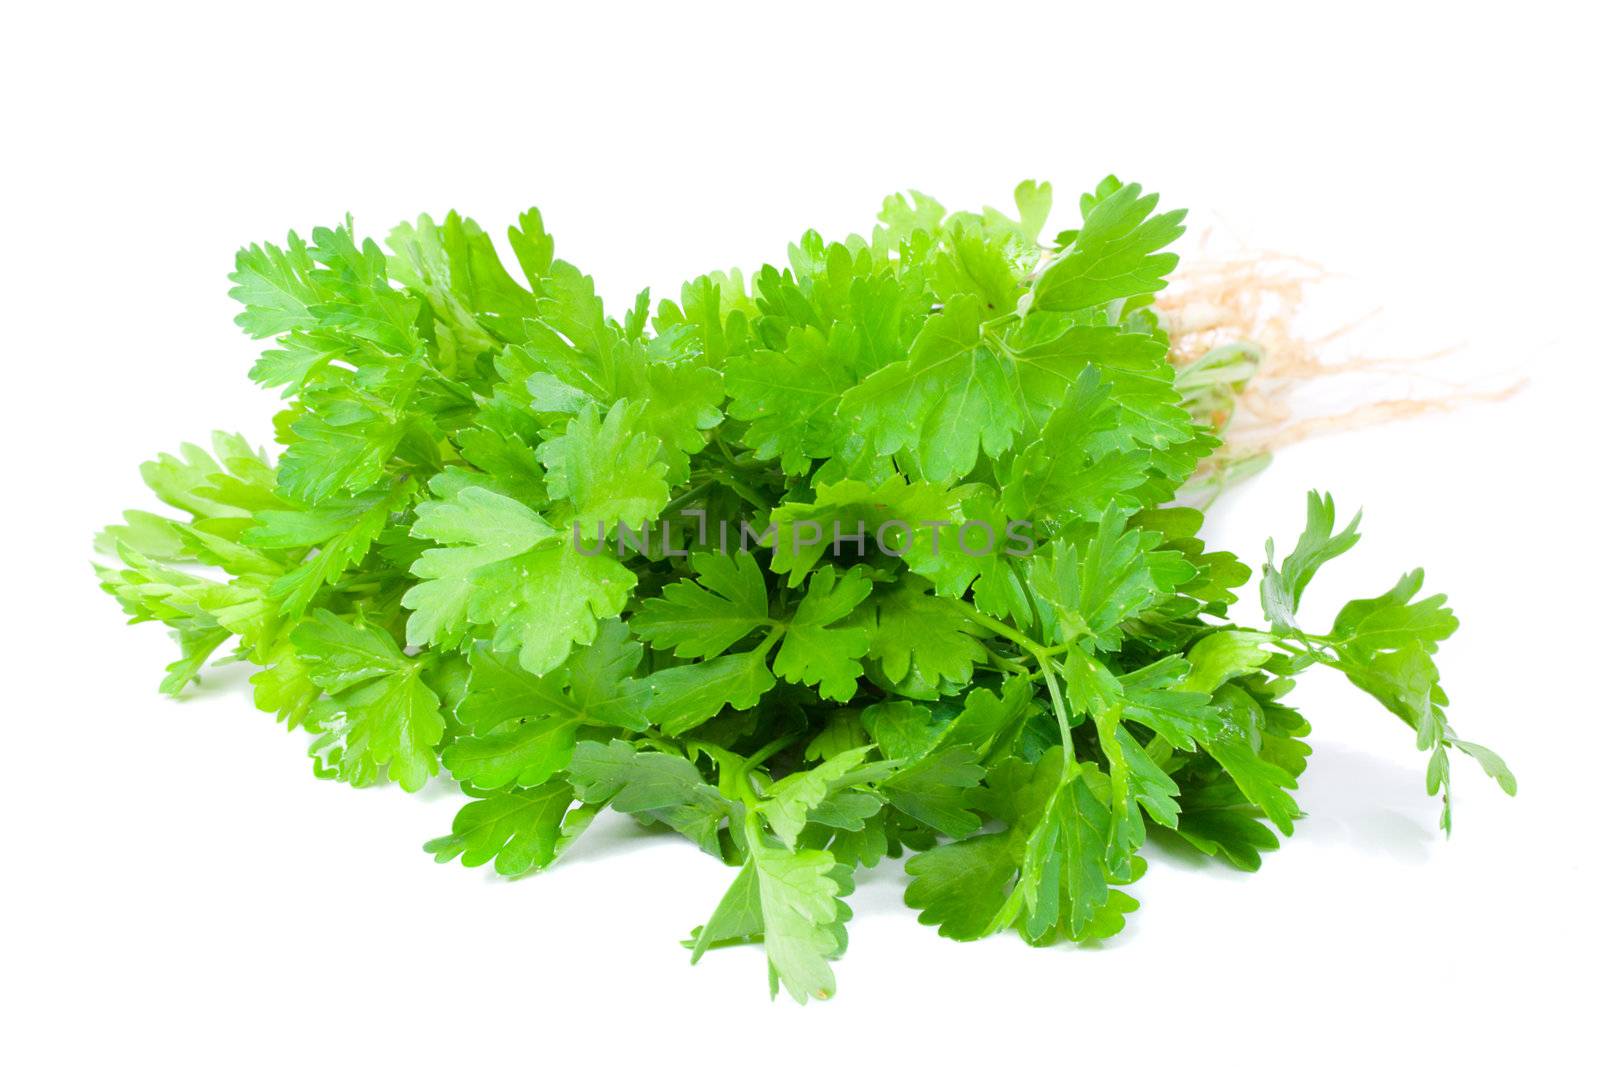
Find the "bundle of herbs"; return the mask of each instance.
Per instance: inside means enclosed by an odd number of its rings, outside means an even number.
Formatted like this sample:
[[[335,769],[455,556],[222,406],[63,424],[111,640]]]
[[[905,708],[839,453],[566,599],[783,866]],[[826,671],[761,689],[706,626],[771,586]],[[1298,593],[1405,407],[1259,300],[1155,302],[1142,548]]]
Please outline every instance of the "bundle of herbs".
[[[1305,530],[1281,561],[1269,542],[1259,584],[1264,629],[1228,621],[1251,568],[1200,540],[1201,513],[1173,502],[1211,456],[1253,365],[1250,346],[1222,346],[1175,371],[1155,298],[1176,266],[1183,212],[1158,213],[1156,196],[1110,178],[1081,200],[1082,224],[1042,241],[1051,190],[1029,181],[1016,189],[1016,212],[950,213],[926,196],[890,197],[873,232],[830,243],[812,231],[789,249],[787,265],[697,278],[655,306],[644,292],[619,320],[607,316],[590,278],[558,257],[536,211],[508,231],[515,275],[477,224],[455,215],[396,227],[384,248],[344,226],[240,251],[234,276],[244,330],[271,343],[250,377],[284,393],[276,461],[232,434],[144,465],[145,481],[182,519],[135,510],[100,536],[100,579],[133,619],[165,622],[182,648],[161,688],[176,695],[218,656],[251,663],[255,705],[309,736],[314,773],[361,787],[390,779],[411,792],[445,774],[466,797],[448,834],[426,844],[435,856],[516,876],[550,866],[605,808],[678,832],[733,869],[727,894],[690,938],[693,957],[725,944],[762,943],[772,983],[800,1000],[832,994],[855,870],[908,854],[905,902],[943,935],[968,940],[1011,929],[1035,944],[1105,938],[1123,928],[1147,835],[1160,833],[1248,871],[1293,830],[1310,726],[1286,701],[1298,673],[1317,664],[1345,674],[1415,737],[1449,829],[1450,750],[1472,756],[1510,793],[1515,781],[1497,756],[1451,729],[1433,656],[1457,620],[1418,571],[1316,623],[1298,617],[1307,582],[1359,539],[1325,495],[1309,495]]]

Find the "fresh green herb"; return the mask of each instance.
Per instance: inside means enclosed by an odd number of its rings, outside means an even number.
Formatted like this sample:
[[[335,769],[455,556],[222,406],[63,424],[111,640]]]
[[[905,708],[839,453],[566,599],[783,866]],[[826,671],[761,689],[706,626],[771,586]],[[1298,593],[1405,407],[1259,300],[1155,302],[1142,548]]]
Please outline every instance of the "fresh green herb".
[[[1175,266],[1182,212],[1157,213],[1157,197],[1109,178],[1081,200],[1082,225],[1041,242],[1051,190],[1030,182],[1017,187],[1017,212],[948,213],[928,197],[889,198],[872,234],[832,243],[807,232],[781,267],[700,277],[655,306],[645,292],[619,321],[606,315],[590,278],[558,257],[536,211],[508,232],[517,278],[476,224],[455,214],[394,229],[386,251],[344,226],[241,251],[233,278],[244,330],[271,343],[250,376],[284,394],[277,463],[232,434],[145,465],[145,481],[183,520],[138,511],[102,533],[100,579],[134,619],[166,622],[181,646],[161,688],[177,694],[220,652],[253,665],[255,704],[311,737],[315,773],[361,786],[391,779],[408,791],[447,773],[469,799],[429,853],[516,876],[549,866],[605,807],[675,830],[738,872],[690,943],[694,960],[718,945],[762,943],[772,984],[801,1000],[832,995],[855,870],[910,853],[906,902],[944,935],[966,940],[1013,928],[1033,944],[1106,938],[1123,927],[1146,836],[1159,833],[1250,870],[1302,814],[1292,794],[1310,752],[1307,721],[1284,703],[1300,670],[1323,663],[1372,695],[1414,734],[1449,829],[1449,750],[1475,758],[1510,794],[1516,783],[1498,756],[1452,731],[1433,656],[1457,620],[1414,570],[1381,596],[1351,601],[1324,627],[1299,618],[1306,583],[1358,540],[1355,521],[1338,532],[1331,498],[1311,494],[1305,533],[1279,563],[1269,542],[1260,592],[1268,630],[1227,621],[1250,568],[1200,541],[1201,513],[1173,502],[1218,443],[1209,428],[1228,399],[1176,380],[1153,297]]]

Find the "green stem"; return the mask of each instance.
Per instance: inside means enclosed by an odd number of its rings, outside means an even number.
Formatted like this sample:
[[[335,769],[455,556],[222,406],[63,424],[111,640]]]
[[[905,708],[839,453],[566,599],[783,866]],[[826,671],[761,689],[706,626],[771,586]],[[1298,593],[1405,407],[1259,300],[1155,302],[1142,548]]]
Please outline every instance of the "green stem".
[[[764,509],[769,506],[769,502],[763,499],[731,473],[719,473],[717,480],[741,498],[741,499],[759,509]]]
[[[1069,718],[1059,686],[1051,666],[1044,666],[1044,661],[1040,661],[1044,671],[1044,679],[1061,734],[1065,757],[1062,778],[1064,782],[1073,763],[1073,744],[1071,738]]]
[[[1012,642],[1030,654],[1038,663],[1058,723],[1067,760],[1064,765],[1063,780],[1072,763],[1073,750],[1068,712],[1056,677],[1057,667],[1053,656],[1065,650],[1064,646],[1053,648],[1044,646],[1012,627],[991,618],[967,602],[959,602],[973,621]]]
[[[1003,671],[1022,675],[1031,679],[1035,673],[1026,666],[1011,659],[1002,656],[992,649],[988,649],[989,660],[993,666]]]
[[[757,795],[750,774],[751,766],[763,760],[769,755],[797,739],[791,735],[765,747],[742,762],[735,772],[734,787],[739,800],[744,805],[743,826],[746,850],[753,854],[762,843],[762,827],[757,808],[761,801]]]
[[[757,765],[801,739],[799,734],[789,734],[776,739],[759,749],[753,754],[743,760],[745,770],[752,766]]]
[[[1329,635],[1317,635],[1296,631],[1286,634],[1241,627],[1240,629],[1269,638],[1278,649],[1291,654],[1305,654],[1322,664],[1336,666],[1336,659],[1328,654],[1330,648],[1337,650],[1344,642]]]
[[[988,616],[966,601],[957,601],[971,620],[995,633],[1009,640],[1036,658],[1049,657],[1050,651],[1021,632]]]
[[[752,652],[763,655],[768,651],[784,632],[787,627],[787,623],[769,619],[769,630],[766,636],[762,641]]]
[[[686,755],[679,744],[659,731],[654,727],[648,727],[639,735],[653,747],[666,753],[681,756]]]
[[[664,515],[672,513],[690,501],[701,495],[712,486],[713,481],[705,481],[691,487],[669,501],[662,511]]]

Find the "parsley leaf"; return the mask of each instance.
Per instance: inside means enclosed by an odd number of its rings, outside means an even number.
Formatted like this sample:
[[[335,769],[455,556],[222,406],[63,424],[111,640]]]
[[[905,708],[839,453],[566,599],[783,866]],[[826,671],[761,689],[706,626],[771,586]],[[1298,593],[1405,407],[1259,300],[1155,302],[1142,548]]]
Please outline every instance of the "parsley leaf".
[[[424,550],[410,569],[421,581],[406,591],[402,603],[413,612],[406,625],[409,643],[458,646],[480,627],[489,633],[497,649],[518,649],[521,666],[536,674],[560,666],[575,645],[588,644],[597,632],[597,621],[620,613],[637,578],[625,567],[605,554],[577,552],[536,512],[515,500],[476,486],[467,486],[445,500],[420,503],[411,534],[449,546]]]

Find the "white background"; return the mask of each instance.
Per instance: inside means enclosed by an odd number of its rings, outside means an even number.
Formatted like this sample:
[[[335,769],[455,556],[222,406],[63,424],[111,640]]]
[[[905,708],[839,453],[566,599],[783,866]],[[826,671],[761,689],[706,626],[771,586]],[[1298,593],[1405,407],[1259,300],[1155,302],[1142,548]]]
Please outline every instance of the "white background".
[[[197,7],[41,5],[4,16],[4,491],[4,930],[0,1044],[10,1063],[105,1061],[146,1054],[179,1064],[293,1060],[592,1061],[1010,1058],[1263,1063],[1430,1058],[1568,1063],[1593,997],[1594,487],[1596,375],[1593,25],[1577,25],[1579,5],[1515,4],[1499,15],[1441,7],[1307,5],[766,6],[536,11],[272,4]],[[731,875],[686,845],[606,822],[551,873],[516,883],[430,861],[420,843],[446,830],[456,803],[447,789],[356,791],[311,779],[299,736],[285,735],[223,670],[182,703],[154,693],[170,642],[153,626],[129,630],[90,578],[89,535],[125,507],[146,505],[137,463],[220,426],[266,440],[275,399],[245,380],[256,347],[234,329],[224,278],[237,245],[353,215],[371,234],[415,213],[460,208],[496,231],[530,203],[542,206],[562,251],[620,299],[648,283],[664,296],[697,271],[773,260],[808,225],[834,236],[868,227],[884,193],[915,185],[960,208],[1002,202],[1020,177],[1053,179],[1061,204],[1109,170],[1142,182],[1243,242],[1307,255],[1353,278],[1384,307],[1384,343],[1412,351],[1460,342],[1459,374],[1532,378],[1512,402],[1299,445],[1217,507],[1209,533],[1255,562],[1266,535],[1292,536],[1311,485],[1367,510],[1366,540],[1320,581],[1312,617],[1422,561],[1464,619],[1442,658],[1458,729],[1501,749],[1523,783],[1515,801],[1460,763],[1456,836],[1444,842],[1409,739],[1373,702],[1324,679],[1299,691],[1319,745],[1299,798],[1311,815],[1254,877],[1158,854],[1127,935],[1100,949],[1029,950],[1013,937],[961,945],[939,939],[901,906],[898,869],[863,876],[835,1002],[769,1005],[757,951],[719,952],[692,969],[675,941],[706,916]]]

